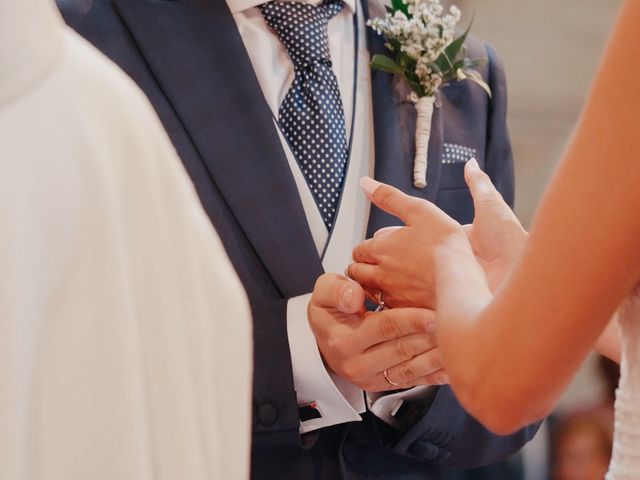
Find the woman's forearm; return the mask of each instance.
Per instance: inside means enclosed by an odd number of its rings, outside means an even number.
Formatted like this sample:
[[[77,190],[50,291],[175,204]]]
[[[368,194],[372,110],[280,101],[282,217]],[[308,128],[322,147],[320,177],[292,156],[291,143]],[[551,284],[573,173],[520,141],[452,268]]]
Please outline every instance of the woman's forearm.
[[[640,109],[640,65],[628,60],[628,45],[640,46],[640,3],[626,0],[618,24],[575,136],[536,216],[527,247],[513,274],[488,307],[471,319],[440,323],[440,346],[452,384],[462,403],[485,424],[500,433],[506,433],[547,413],[560,395],[600,336],[617,307],[640,279],[640,217],[637,213],[640,197],[637,181],[640,176],[640,124],[637,120]]]

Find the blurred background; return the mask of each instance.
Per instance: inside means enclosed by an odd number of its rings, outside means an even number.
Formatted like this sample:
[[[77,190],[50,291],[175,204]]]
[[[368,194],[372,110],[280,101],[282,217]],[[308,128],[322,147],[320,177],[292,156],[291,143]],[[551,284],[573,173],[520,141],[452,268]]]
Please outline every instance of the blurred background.
[[[458,5],[463,11],[462,25],[466,26],[475,13],[472,34],[491,44],[498,52],[504,62],[509,88],[509,123],[516,166],[516,212],[523,223],[528,226],[532,219],[542,192],[552,173],[573,130],[621,2],[617,0],[586,1],[582,0],[538,0],[529,2],[508,0],[459,0],[445,3]],[[450,471],[446,480],[602,480],[610,454],[610,434],[612,427],[613,392],[617,379],[617,367],[593,355],[587,361],[566,393],[553,416],[544,424],[536,439],[520,454],[502,464],[472,472]]]

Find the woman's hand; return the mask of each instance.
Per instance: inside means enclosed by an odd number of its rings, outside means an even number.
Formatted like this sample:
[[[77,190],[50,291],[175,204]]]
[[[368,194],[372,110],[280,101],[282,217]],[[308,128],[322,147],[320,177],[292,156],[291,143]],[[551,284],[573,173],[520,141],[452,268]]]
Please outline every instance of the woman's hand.
[[[434,308],[433,250],[448,237],[465,232],[478,261],[486,274],[491,291],[495,291],[511,271],[527,239],[527,234],[488,177],[478,166],[477,161],[471,160],[465,168],[465,178],[473,197],[476,214],[473,224],[462,227],[432,204],[426,201],[410,197],[393,188],[368,179],[363,181],[363,187],[373,203],[382,209],[402,219],[407,226],[393,229],[384,229],[380,234],[356,247],[353,254],[355,263],[349,267],[348,272],[353,279],[361,283],[372,297],[382,291],[385,303],[390,306],[410,306]]]
[[[359,283],[373,296],[382,291],[385,304],[392,307],[434,307],[433,251],[449,236],[456,235],[466,239],[466,234],[461,226],[430,202],[409,196],[395,188],[375,181],[369,178],[363,178],[360,184],[373,203],[383,210],[399,218],[405,223],[405,227],[390,229],[362,243],[354,249],[353,256],[355,262],[348,267],[348,275]]]
[[[473,252],[486,275],[491,291],[495,292],[512,271],[526,243],[528,235],[511,209],[504,201],[501,195],[495,188],[487,174],[481,170],[475,160],[470,160],[465,167],[465,180],[470,190],[474,202],[475,216],[473,224],[465,226]]]

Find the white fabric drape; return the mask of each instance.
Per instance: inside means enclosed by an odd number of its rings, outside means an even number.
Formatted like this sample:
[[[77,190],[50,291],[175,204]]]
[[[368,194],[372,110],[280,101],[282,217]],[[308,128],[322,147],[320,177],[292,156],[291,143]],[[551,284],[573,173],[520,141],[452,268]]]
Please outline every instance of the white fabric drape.
[[[248,479],[249,462],[251,361],[250,313],[244,292],[175,152],[150,105],[131,80],[64,25],[50,0],[7,0],[0,3],[0,135],[0,478],[63,480]]]

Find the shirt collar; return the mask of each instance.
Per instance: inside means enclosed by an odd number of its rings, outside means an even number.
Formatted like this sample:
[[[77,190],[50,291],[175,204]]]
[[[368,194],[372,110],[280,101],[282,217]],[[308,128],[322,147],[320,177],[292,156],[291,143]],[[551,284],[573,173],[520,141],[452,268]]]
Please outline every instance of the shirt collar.
[[[227,0],[228,6],[232,14],[236,14],[253,7],[256,7],[264,3],[266,3],[265,0]],[[356,10],[356,0],[342,0],[345,5],[349,10],[351,14],[355,14]],[[283,0],[286,1],[301,1],[301,3],[308,3],[314,5],[320,4],[323,0]]]

